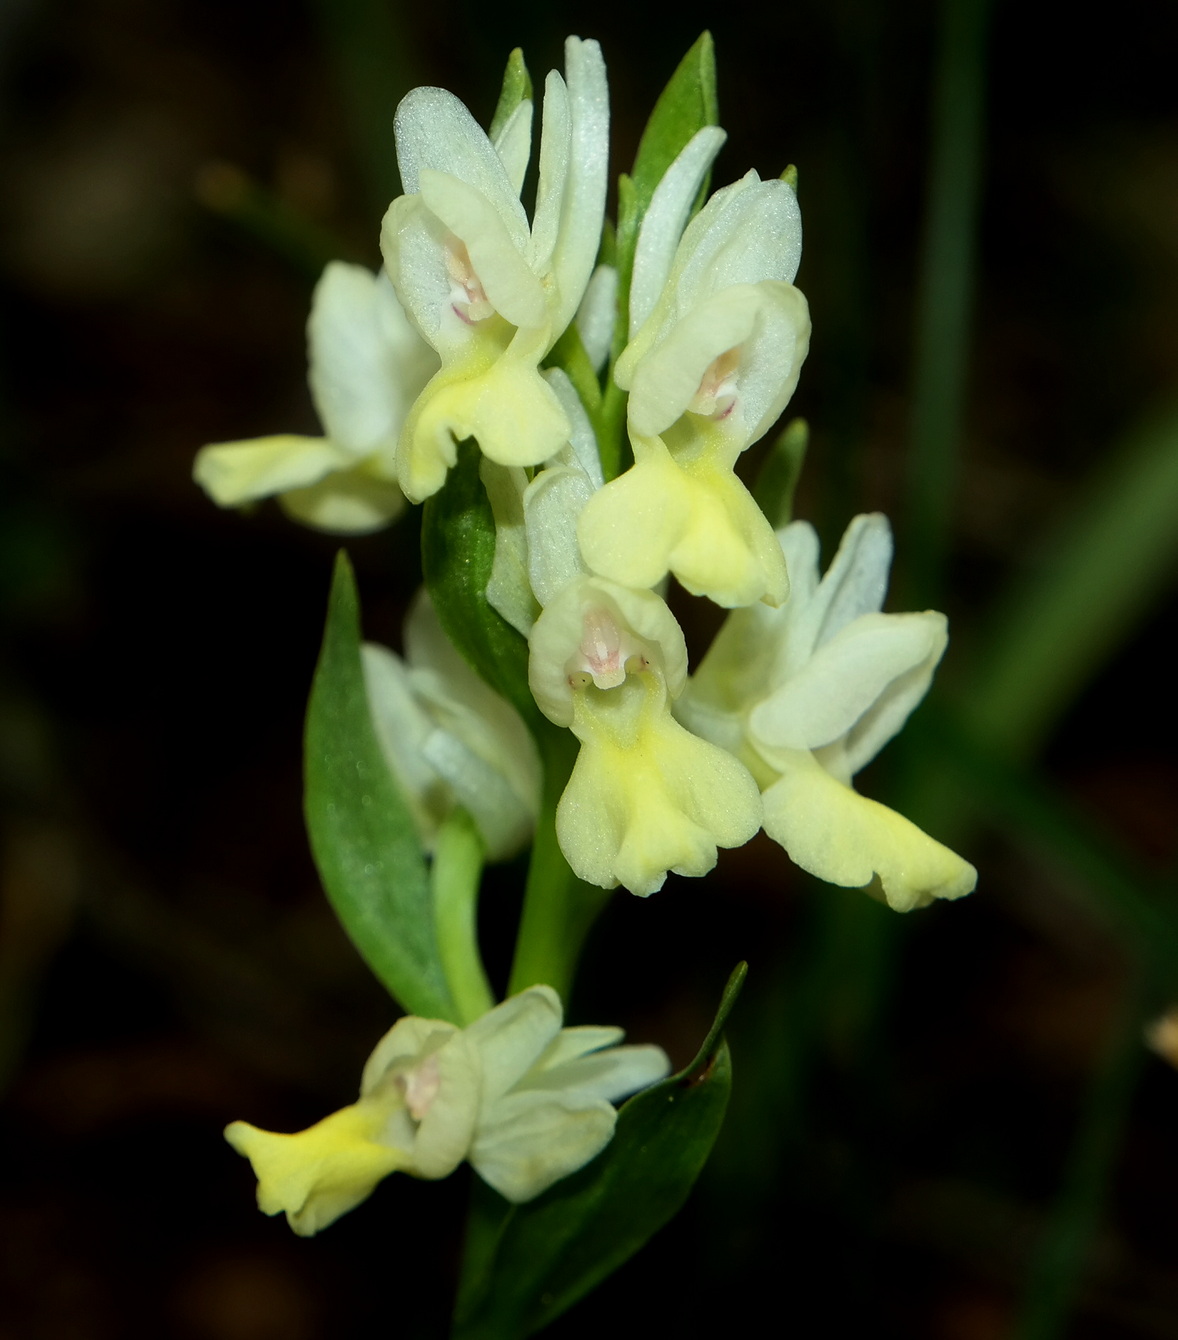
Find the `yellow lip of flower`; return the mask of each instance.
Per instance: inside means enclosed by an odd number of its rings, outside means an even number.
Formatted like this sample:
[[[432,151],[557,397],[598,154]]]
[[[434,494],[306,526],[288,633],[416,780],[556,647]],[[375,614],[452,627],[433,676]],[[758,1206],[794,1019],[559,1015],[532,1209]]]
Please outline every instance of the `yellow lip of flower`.
[[[413,89],[397,110],[395,133],[405,195],[393,201],[382,227],[382,253],[399,295],[420,331],[442,358],[442,368],[422,392],[402,431],[397,463],[398,479],[407,496],[418,502],[438,491],[454,458],[454,442],[473,436],[489,459],[506,466],[536,465],[557,452],[569,436],[569,420],[539,370],[539,363],[575,315],[594,269],[604,212],[608,142],[608,100],[604,65],[597,43],[569,37],[565,47],[568,82],[553,70],[546,81],[536,209],[531,225],[518,198],[530,145],[530,114],[517,116],[494,145],[460,101],[442,89]]]
[[[670,699],[684,687],[687,663],[681,630],[664,602],[651,591],[634,591],[597,578],[581,577],[569,583],[544,609],[531,632],[530,685],[540,707],[556,723],[571,726],[582,745],[556,814],[557,836],[568,863],[581,878],[606,888],[621,884],[642,897],[661,887],[668,871],[700,876],[715,865],[718,847],[742,845],[760,826],[760,800],[756,784],[743,765],[723,750],[689,733],[671,716]]]
[[[556,826],[561,848],[575,873],[588,882],[609,888],[620,884],[641,897],[660,889],[669,870],[685,876],[701,876],[715,866],[718,847],[738,846],[749,840],[761,825],[761,807],[757,786],[745,768],[731,755],[685,730],[671,716],[665,683],[652,668],[632,672],[621,686],[604,691],[589,685],[574,693],[573,730],[583,744],[557,811]]]
[[[433,1180],[447,1176],[466,1158],[486,1181],[512,1201],[527,1201],[593,1158],[611,1138],[616,1117],[613,1102],[664,1077],[671,1067],[663,1051],[653,1046],[618,1046],[622,1030],[596,1027],[563,1029],[560,998],[547,986],[536,986],[504,1002],[462,1031],[445,1022],[409,1016],[398,1021],[377,1045],[365,1066],[359,1100],[296,1135],[275,1134],[238,1121],[224,1131],[228,1142],[251,1161],[258,1180],[258,1205],[265,1214],[285,1213],[296,1234],[311,1235],[366,1199],[381,1179],[397,1170]]]
[[[948,640],[944,617],[936,612],[881,615],[892,551],[888,521],[879,514],[854,518],[826,575],[819,580],[817,538],[811,526],[798,521],[778,533],[794,580],[790,600],[778,610],[755,607],[731,614],[682,699],[679,711],[690,727],[744,757],[763,787],[764,827],[798,865],[830,883],[862,887],[878,877],[886,900],[896,910],[908,910],[938,898],[956,898],[971,891],[977,881],[975,868],[898,814],[854,792],[850,779],[897,733],[926,692]]]
[[[322,437],[284,435],[206,446],[197,454],[193,476],[220,506],[237,506],[276,494],[288,515],[305,524],[335,533],[358,534],[384,527],[402,511],[405,499],[395,479],[395,450],[408,409],[437,367],[437,357],[409,322],[386,276],[369,273],[364,267],[335,262],[328,265],[315,289],[308,326],[310,392],[326,434]]]
[[[587,566],[607,579],[654,587],[670,570],[691,594],[704,595],[728,609],[761,600],[777,606],[789,595],[788,567],[770,525],[743,484],[733,473],[731,455],[702,438],[673,455],[662,438],[634,439],[635,465],[588,500],[577,527],[580,545]]]
[[[388,1122],[388,1113],[382,1103],[371,1101],[352,1105],[326,1117],[307,1130],[291,1135],[268,1132],[241,1121],[230,1123],[224,1135],[235,1150],[251,1160],[258,1183],[258,1207],[270,1216],[284,1211],[293,1230],[303,1237],[312,1235],[366,1199],[382,1178],[409,1165],[409,1155],[376,1139]]]

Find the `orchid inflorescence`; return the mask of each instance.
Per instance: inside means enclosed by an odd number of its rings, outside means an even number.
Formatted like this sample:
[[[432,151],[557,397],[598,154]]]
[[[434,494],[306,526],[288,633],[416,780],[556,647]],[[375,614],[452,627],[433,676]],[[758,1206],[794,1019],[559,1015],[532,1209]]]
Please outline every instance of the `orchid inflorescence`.
[[[237,507],[274,494],[297,521],[353,536],[393,523],[408,503],[442,499],[468,442],[477,443],[479,487],[494,525],[493,557],[478,593],[508,637],[527,640],[527,683],[500,694],[507,669],[478,663],[437,592],[420,594],[406,624],[406,656],[366,645],[361,656],[372,734],[428,855],[455,812],[469,816],[486,859],[509,859],[550,825],[571,875],[591,886],[651,896],[671,873],[699,877],[762,828],[804,870],[835,885],[866,887],[900,912],[971,891],[975,869],[897,813],[855,792],[851,780],[899,730],[926,693],[948,640],[941,613],[882,614],[892,554],[891,528],[881,514],[855,516],[824,575],[812,526],[767,515],[735,472],[739,461],[777,422],[797,386],[811,331],[806,300],[795,284],[802,232],[793,172],[764,181],[754,170],[702,199],[725,132],[707,123],[683,133],[636,207],[633,181],[622,179],[619,229],[605,228],[609,116],[605,66],[597,42],[568,38],[564,70],[545,79],[534,210],[520,202],[532,150],[533,101],[521,58],[514,54],[490,134],[450,92],[418,87],[400,103],[394,127],[404,193],[390,204],[381,229],[382,271],[333,261],[316,286],[308,329],[311,392],[325,431],[205,446],[194,474],[218,504]],[[227,1138],[255,1164],[261,1206],[307,1234],[334,1220],[395,1169],[428,1178],[446,1176],[464,1159],[508,1200],[524,1203],[595,1157],[612,1137],[615,1100],[661,1079],[670,1066],[658,1047],[618,1047],[619,1029],[563,1029],[559,986],[532,975],[504,1002],[471,1019],[402,1018],[369,1058],[358,1102],[297,1136],[272,1135],[236,1121]],[[692,676],[683,632],[665,598],[669,579],[731,612]],[[558,776],[552,739],[570,735],[571,766]]]

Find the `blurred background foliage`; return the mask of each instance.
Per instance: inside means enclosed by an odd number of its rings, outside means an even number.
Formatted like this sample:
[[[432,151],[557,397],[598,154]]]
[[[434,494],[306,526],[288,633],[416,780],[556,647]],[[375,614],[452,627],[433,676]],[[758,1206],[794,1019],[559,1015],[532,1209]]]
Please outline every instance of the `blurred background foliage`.
[[[331,920],[310,861],[300,815],[300,732],[335,543],[289,524],[271,504],[246,517],[218,512],[189,481],[192,455],[203,442],[316,428],[304,383],[303,327],[311,283],[332,254],[376,264],[379,216],[397,189],[391,128],[397,98],[417,82],[452,87],[486,120],[509,48],[523,43],[534,75],[558,63],[565,31],[601,38],[611,75],[615,173],[629,164],[653,96],[703,26],[716,34],[725,149],[716,181],[797,163],[807,240],[801,274],[816,333],[794,407],[813,427],[798,511],[817,523],[829,552],[854,511],[887,510],[899,532],[895,608],[944,607],[954,635],[936,694],[860,786],[903,807],[973,859],[982,877],[970,900],[898,918],[857,892],[812,887],[763,839],[726,855],[709,881],[676,880],[647,902],[618,896],[591,941],[573,1020],[615,1019],[687,1060],[734,961],[749,958],[750,980],[731,1030],[736,1092],[720,1147],[684,1215],[551,1335],[710,1334],[726,1327],[935,1340],[1178,1337],[1178,1074],[1142,1044],[1143,1025],[1178,996],[1178,779],[1172,705],[1178,487],[1178,10],[1163,0],[1127,0],[1095,21],[1056,0],[801,0],[757,13],[683,3],[643,9],[352,0],[7,0],[0,17],[0,791],[0,1073],[1,1077],[0,1334],[5,1340],[251,1340],[443,1335],[466,1199],[464,1185],[395,1181],[313,1243],[255,1212],[250,1171],[219,1139],[229,1118],[295,1130],[347,1100],[391,1009]],[[413,521],[353,545],[369,634],[393,643],[419,567]],[[493,964],[503,976],[522,871],[494,875],[482,911]],[[697,656],[717,615],[679,602]]]

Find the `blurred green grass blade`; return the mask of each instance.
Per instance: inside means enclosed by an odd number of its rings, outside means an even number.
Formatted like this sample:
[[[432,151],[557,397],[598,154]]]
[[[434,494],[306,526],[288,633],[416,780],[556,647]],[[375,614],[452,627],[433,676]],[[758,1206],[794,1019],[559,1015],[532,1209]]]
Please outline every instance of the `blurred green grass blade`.
[[[350,249],[330,231],[305,216],[274,192],[256,182],[237,166],[215,160],[202,166],[195,181],[195,195],[200,204],[253,238],[268,251],[281,257],[310,283],[317,282],[328,262],[334,259],[350,259]]]
[[[1173,572],[1178,551],[1178,406],[1141,423],[1117,448],[1079,506],[1044,553],[1037,572],[1017,586],[998,615],[963,706],[971,729],[993,747],[1017,758],[1032,758],[1058,720],[1103,664],[1130,633]]]
[[[1120,933],[1129,951],[1139,957],[1150,973],[1158,1004],[1178,990],[1178,907],[1172,887],[1136,869],[1129,857],[1095,829],[1091,819],[1024,768],[1014,764],[949,718],[925,709],[920,732],[925,767],[937,776],[942,791],[965,792],[965,803],[981,810],[1008,832],[1021,835],[1044,847],[1073,871],[1095,907]]]
[[[730,1057],[721,1033],[748,970],[742,963],[729,980],[713,1025],[696,1058],[683,1071],[633,1097],[620,1109],[615,1137],[598,1158],[533,1201],[513,1208],[482,1187],[476,1188],[466,1262],[453,1331],[454,1340],[515,1340],[543,1329],[633,1255],[678,1211],[694,1184],[720,1131],[731,1088]]]
[[[357,160],[363,172],[372,209],[383,212],[400,187],[393,132],[393,117],[400,98],[417,82],[415,54],[412,41],[414,25],[405,21],[400,0],[312,0],[312,11],[334,68],[336,85],[344,108]]]
[[[939,605],[952,521],[952,506],[960,447],[974,281],[978,206],[983,159],[987,0],[942,0],[940,41],[934,78],[929,182],[917,304],[904,547],[908,595],[903,605],[921,608]]]
[[[414,822],[384,759],[372,725],[360,655],[359,601],[350,562],[342,550],[336,564],[322,649],[312,685],[305,732],[305,816],[313,853],[326,893],[347,934],[376,976],[409,1013],[458,1022],[457,1011],[446,983],[437,940],[430,883]]]
[[[665,171],[696,133],[705,126],[719,124],[714,45],[710,32],[705,31],[687,52],[657,100],[640,141],[632,173],[640,222]],[[700,200],[706,197],[707,185],[706,180],[700,191]]]
[[[1122,1009],[1111,1039],[1090,1081],[1059,1196],[1053,1206],[1030,1268],[1026,1290],[1013,1332],[1014,1340],[1062,1340],[1073,1311],[1095,1234],[1099,1228],[1109,1186],[1121,1148],[1137,1082],[1146,1055],[1142,1037],[1144,1017],[1135,989]]]

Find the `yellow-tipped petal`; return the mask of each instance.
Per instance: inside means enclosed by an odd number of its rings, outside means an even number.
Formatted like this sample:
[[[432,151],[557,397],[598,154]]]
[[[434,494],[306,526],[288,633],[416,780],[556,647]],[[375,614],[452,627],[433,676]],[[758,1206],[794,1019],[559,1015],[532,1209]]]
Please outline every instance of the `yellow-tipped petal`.
[[[349,468],[355,464],[355,457],[327,439],[286,434],[205,446],[197,453],[193,471],[194,479],[219,506],[236,506],[284,491],[313,485],[333,471]]]
[[[284,1211],[294,1232],[309,1237],[366,1199],[385,1176],[410,1164],[406,1153],[377,1141],[390,1116],[390,1098],[368,1098],[334,1113],[296,1135],[267,1132],[240,1120],[229,1125],[223,1134],[232,1147],[249,1159],[258,1178],[258,1208],[270,1216]]]
[[[846,887],[863,887],[879,876],[887,902],[896,911],[909,911],[939,898],[954,899],[973,891],[978,876],[974,867],[896,812],[861,795],[829,774],[809,751],[774,751],[773,762],[782,776],[763,793],[765,833],[781,844],[795,863],[824,881]]]
[[[556,395],[537,369],[543,341],[517,339],[508,351],[488,363],[486,355],[495,353],[489,345],[473,366],[466,362],[443,369],[426,387],[407,418],[398,452],[398,475],[403,491],[413,501],[423,501],[441,488],[447,471],[456,459],[456,442],[475,437],[484,455],[503,466],[535,466],[557,452],[568,440],[572,427]]]

